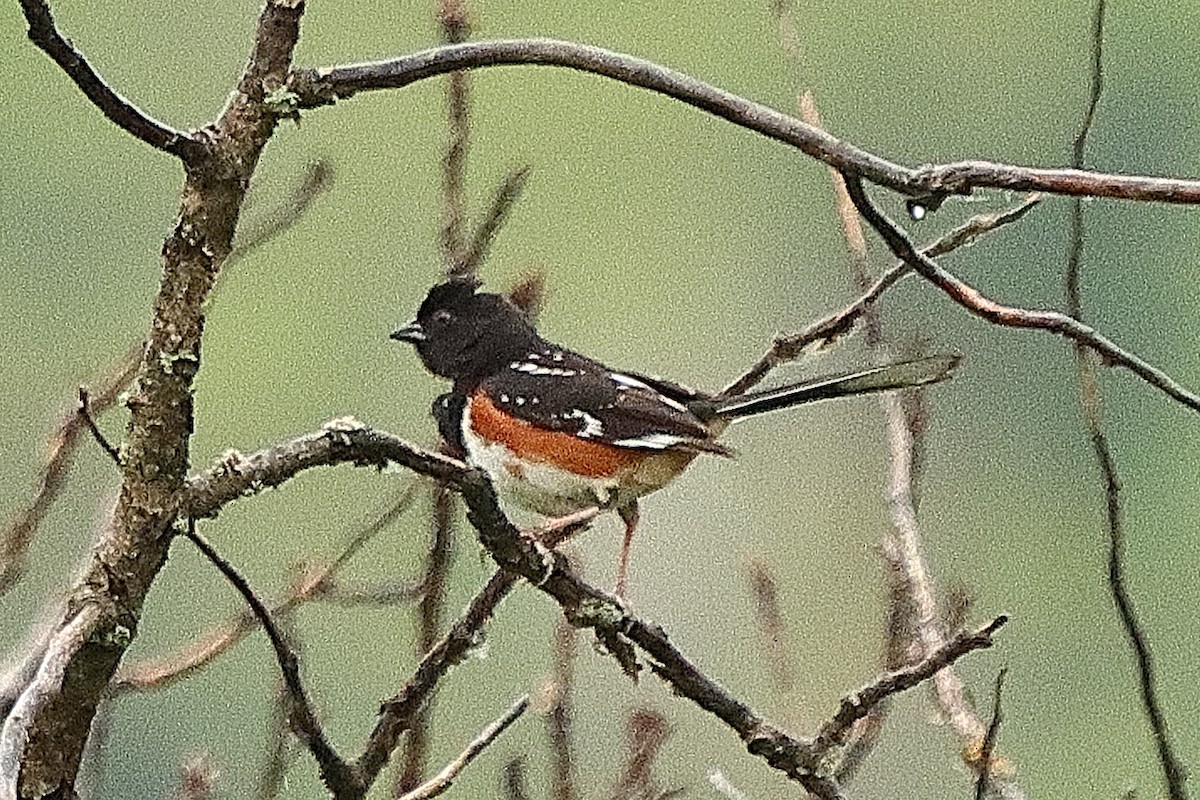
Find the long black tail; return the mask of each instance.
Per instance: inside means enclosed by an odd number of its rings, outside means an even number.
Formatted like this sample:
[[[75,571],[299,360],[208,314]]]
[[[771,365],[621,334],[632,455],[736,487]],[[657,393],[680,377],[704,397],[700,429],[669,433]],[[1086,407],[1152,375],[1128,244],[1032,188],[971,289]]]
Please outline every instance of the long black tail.
[[[938,355],[920,359],[889,364],[855,372],[817,378],[786,386],[741,395],[716,402],[715,416],[731,420],[787,408],[795,405],[846,396],[894,390],[937,383],[951,377],[962,357],[955,355]]]

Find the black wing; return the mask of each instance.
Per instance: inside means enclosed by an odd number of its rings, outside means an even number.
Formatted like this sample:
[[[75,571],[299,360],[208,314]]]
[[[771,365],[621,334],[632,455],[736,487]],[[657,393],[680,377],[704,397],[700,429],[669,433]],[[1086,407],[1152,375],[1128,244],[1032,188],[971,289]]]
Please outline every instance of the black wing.
[[[483,387],[494,404],[504,411],[541,428],[572,433],[581,438],[633,449],[656,450],[681,449],[729,454],[728,449],[714,440],[711,431],[687,406],[686,402],[698,394],[672,384],[612,370],[593,360],[574,352],[548,345],[507,366],[484,382]]]

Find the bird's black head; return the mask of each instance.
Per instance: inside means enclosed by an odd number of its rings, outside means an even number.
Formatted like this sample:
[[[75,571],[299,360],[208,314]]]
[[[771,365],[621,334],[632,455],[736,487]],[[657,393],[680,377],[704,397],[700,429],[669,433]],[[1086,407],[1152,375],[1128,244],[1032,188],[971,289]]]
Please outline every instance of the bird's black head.
[[[419,308],[415,321],[391,333],[391,338],[413,344],[426,368],[434,374],[454,380],[456,384],[470,386],[497,372],[510,362],[520,359],[538,344],[537,334],[522,312],[501,295],[478,292],[479,282],[472,279],[453,279],[433,286]]]

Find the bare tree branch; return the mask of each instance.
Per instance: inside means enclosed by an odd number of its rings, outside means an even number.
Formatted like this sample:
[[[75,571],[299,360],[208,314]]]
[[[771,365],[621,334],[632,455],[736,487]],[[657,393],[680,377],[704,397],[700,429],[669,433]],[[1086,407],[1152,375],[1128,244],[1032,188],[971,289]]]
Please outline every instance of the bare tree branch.
[[[1120,483],[1115,459],[1103,427],[1101,393],[1094,358],[1078,342],[1074,348],[1085,428],[1100,470],[1105,499],[1106,521],[1109,545],[1107,581],[1122,628],[1134,654],[1142,705],[1148,720],[1169,797],[1173,800],[1187,798],[1187,770],[1178,757],[1172,744],[1156,689],[1156,676],[1148,639],[1136,613],[1124,579],[1123,560],[1124,542],[1123,517],[1120,500]],[[1087,140],[1103,90],[1103,56],[1105,0],[1096,0],[1093,16],[1089,95],[1080,126],[1072,145],[1072,166],[1081,169],[1085,159]],[[1070,317],[1082,323],[1081,277],[1085,232],[1082,202],[1076,197],[1071,205],[1066,281],[1067,306]]]
[[[842,141],[797,119],[653,62],[592,46],[548,39],[521,39],[447,45],[389,60],[362,64],[293,70],[287,84],[302,109],[329,104],[364,91],[401,88],[420,80],[460,70],[509,65],[538,65],[562,67],[596,74],[671,97],[740,126],[782,142],[844,172],[852,172],[869,181],[922,200],[932,208],[946,195],[970,193],[976,187],[1187,204],[1200,203],[1200,181],[1159,177],[1106,174],[1070,169],[1039,169],[975,160],[909,169]]]
[[[469,250],[462,256],[461,269],[462,274],[473,274],[486,257],[498,232],[502,227],[524,188],[528,178],[530,167],[526,165],[510,171],[497,189],[487,213],[476,227]]]
[[[880,702],[890,696],[916,686],[945,669],[970,652],[991,647],[995,633],[1009,620],[1006,616],[999,616],[978,630],[960,633],[929,654],[917,664],[884,675],[875,682],[843,699],[835,716],[821,728],[814,741],[818,750],[825,751],[843,743],[853,724],[864,716]]]
[[[234,587],[243,597],[261,624],[273,648],[292,702],[289,715],[291,725],[317,761],[323,781],[335,798],[356,797],[358,788],[356,777],[329,743],[303,687],[296,656],[273,621],[265,604],[259,599],[243,576],[227,561],[221,557],[203,537],[195,531],[195,521],[189,521],[185,535]]]
[[[85,387],[79,387],[78,392],[78,404],[76,412],[82,419],[93,438],[109,458],[119,469],[122,465],[119,449],[110,443],[98,426],[92,415],[89,403],[89,395]]]
[[[258,776],[255,793],[255,800],[274,800],[283,791],[287,770],[293,760],[295,749],[295,742],[290,733],[288,718],[291,699],[286,681],[281,676],[275,689],[268,726],[265,758]]]
[[[913,272],[907,263],[900,261],[881,275],[860,297],[848,306],[815,322],[798,332],[777,337],[770,348],[759,360],[720,393],[726,397],[744,393],[758,384],[776,367],[799,358],[811,345],[822,347],[832,344],[851,331],[890,288]],[[922,249],[924,255],[934,258],[972,244],[979,238],[1001,227],[1020,220],[1042,200],[1040,195],[1031,195],[1018,205],[1003,212],[975,215]]]
[[[454,495],[442,485],[435,485],[432,494],[433,507],[430,544],[426,559],[423,582],[425,591],[417,609],[417,654],[420,658],[437,644],[441,628],[447,578],[453,553],[454,535],[453,521],[455,506]],[[431,693],[408,729],[400,769],[394,784],[394,796],[408,795],[420,785],[425,771],[431,732],[432,711],[435,694]]]
[[[649,656],[651,669],[681,694],[726,723],[742,738],[750,751],[825,800],[842,796],[837,784],[820,771],[820,755],[813,747],[772,725],[705,675],[671,643],[660,627],[632,616],[606,593],[578,579],[562,556],[543,543],[523,536],[501,512],[492,487],[483,474],[449,458],[419,449],[390,435],[342,419],[320,431],[247,457],[227,461],[205,476],[191,479],[184,507],[206,515],[216,514],[224,504],[267,485],[277,485],[307,468],[338,463],[379,466],[387,460],[442,481],[461,492],[481,541],[501,568],[441,642],[429,652],[405,690],[384,705],[384,711],[356,768],[364,787],[370,783],[441,675],[470,649],[480,628],[520,576],[554,598],[574,625],[592,628],[609,648],[635,645]]]
[[[574,662],[576,655],[576,629],[562,618],[555,627],[553,652],[554,656],[550,706],[545,716],[551,751],[551,774],[549,800],[577,800],[578,796],[575,783],[574,761],[575,757],[572,733],[573,709],[572,693],[574,681]]]
[[[784,695],[793,688],[794,676],[786,645],[787,628],[779,603],[775,577],[769,566],[762,559],[754,558],[749,565],[749,580],[751,595],[754,602],[754,615],[762,638],[766,661],[770,669],[776,691]]]
[[[523,756],[516,756],[506,763],[503,775],[502,786],[504,800],[530,800],[526,785],[524,760]]]
[[[469,111],[470,89],[470,74],[465,71],[455,71],[448,75],[447,90],[448,142],[443,159],[443,206],[441,240],[443,259],[448,277],[472,274],[466,268],[464,261],[464,229],[467,217],[466,194],[466,161],[470,129]],[[438,0],[436,16],[442,31],[443,42],[448,45],[463,43],[471,34],[471,22],[465,0]]]
[[[222,277],[227,277],[232,264],[249,256],[261,247],[296,225],[309,211],[318,198],[332,189],[334,180],[334,169],[328,161],[318,160],[308,164],[298,183],[284,202],[265,216],[240,227],[233,244],[233,248],[222,269]],[[247,200],[255,195],[249,193]]]
[[[906,262],[915,271],[965,309],[991,323],[1007,327],[1041,330],[1058,334],[1083,345],[1098,353],[1109,363],[1125,367],[1146,382],[1192,410],[1200,411],[1200,396],[1187,389],[1160,369],[1121,348],[1089,326],[1059,312],[1030,310],[999,304],[953,275],[915,248],[907,235],[874,205],[865,192],[860,178],[852,174],[846,174],[847,187],[858,211],[880,235],[896,257]]]
[[[1006,669],[1001,669],[997,675],[993,690],[993,698],[992,715],[987,727],[986,733],[980,748],[978,771],[975,793],[975,800],[985,800],[989,790],[993,774],[993,754],[998,737],[1000,726],[1003,720],[1002,711],[1002,695],[1003,683],[1006,673]]]
[[[409,729],[443,675],[454,665],[460,662],[481,640],[481,632],[499,604],[519,582],[521,576],[498,569],[442,639],[428,651],[401,692],[385,703],[380,717],[355,767],[364,784],[369,786],[383,767],[402,734]]]
[[[653,774],[653,765],[671,733],[671,728],[661,713],[650,709],[635,709],[630,713],[626,733],[626,764],[611,796],[611,800],[652,800],[660,796]]]
[[[54,60],[95,106],[112,122],[136,138],[155,148],[179,157],[187,164],[197,161],[205,157],[208,144],[199,136],[175,130],[149,116],[111,88],[76,48],[57,30],[49,5],[42,0],[21,0],[21,6],[29,27],[28,34],[30,40]]]
[[[89,725],[120,660],[135,635],[144,600],[166,557],[188,469],[190,436],[193,430],[193,380],[198,368],[206,302],[221,264],[230,251],[238,213],[257,160],[280,116],[265,102],[269,93],[283,86],[298,37],[303,0],[268,0],[262,13],[246,69],[221,116],[207,133],[213,144],[181,146],[174,132],[152,125],[140,132],[159,146],[186,154],[188,164],[178,220],[162,251],[163,271],[134,391],[130,397],[122,486],[112,516],[68,595],[64,613],[48,639],[42,663],[7,718],[0,749],[0,793],[71,797]],[[32,17],[34,38],[54,36],[46,5],[28,0],[22,6]],[[110,95],[95,86],[84,90],[112,110]],[[66,65],[86,82],[94,74],[71,62]],[[139,125],[125,118],[126,129]],[[64,63],[76,56],[64,52]]]
[[[30,501],[16,516],[0,536],[0,597],[8,592],[20,579],[24,571],[28,549],[38,527],[63,488],[72,457],[78,445],[79,435],[86,426],[76,407],[72,408],[63,418],[47,442],[45,460],[36,488]],[[114,367],[109,369],[89,393],[90,408],[96,414],[100,414],[115,404],[119,395],[136,373],[143,344],[138,341]]]
[[[450,763],[433,778],[400,797],[399,800],[429,800],[442,794],[448,790],[459,773],[477,757],[526,711],[529,704],[529,696],[523,696],[506,712],[481,732],[455,760]]]
[[[131,692],[141,692],[166,688],[200,671],[242,641],[259,627],[260,619],[248,609],[215,627],[177,652],[122,666],[113,678],[111,692],[115,695]],[[417,495],[418,482],[409,482],[384,513],[356,533],[332,562],[318,568],[304,570],[297,578],[287,598],[270,609],[272,617],[289,615],[302,604],[315,600],[330,597],[335,601],[345,601],[332,579],[371,539],[390,525],[411,506]],[[410,587],[407,599],[418,597],[422,587]]]

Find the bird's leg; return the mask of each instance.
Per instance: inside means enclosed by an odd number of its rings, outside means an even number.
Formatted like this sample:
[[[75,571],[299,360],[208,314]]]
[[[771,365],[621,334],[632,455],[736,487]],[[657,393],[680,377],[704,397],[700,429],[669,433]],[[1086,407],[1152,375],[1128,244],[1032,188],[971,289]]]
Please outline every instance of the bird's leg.
[[[626,597],[627,582],[632,540],[639,520],[638,504],[634,501],[618,509],[618,513],[625,525],[623,540],[618,562],[615,592],[617,598],[623,602]]]
[[[597,506],[592,506],[573,513],[549,519],[546,523],[525,532],[535,540],[552,549],[560,544],[576,532],[573,528],[594,519],[602,510]]]

